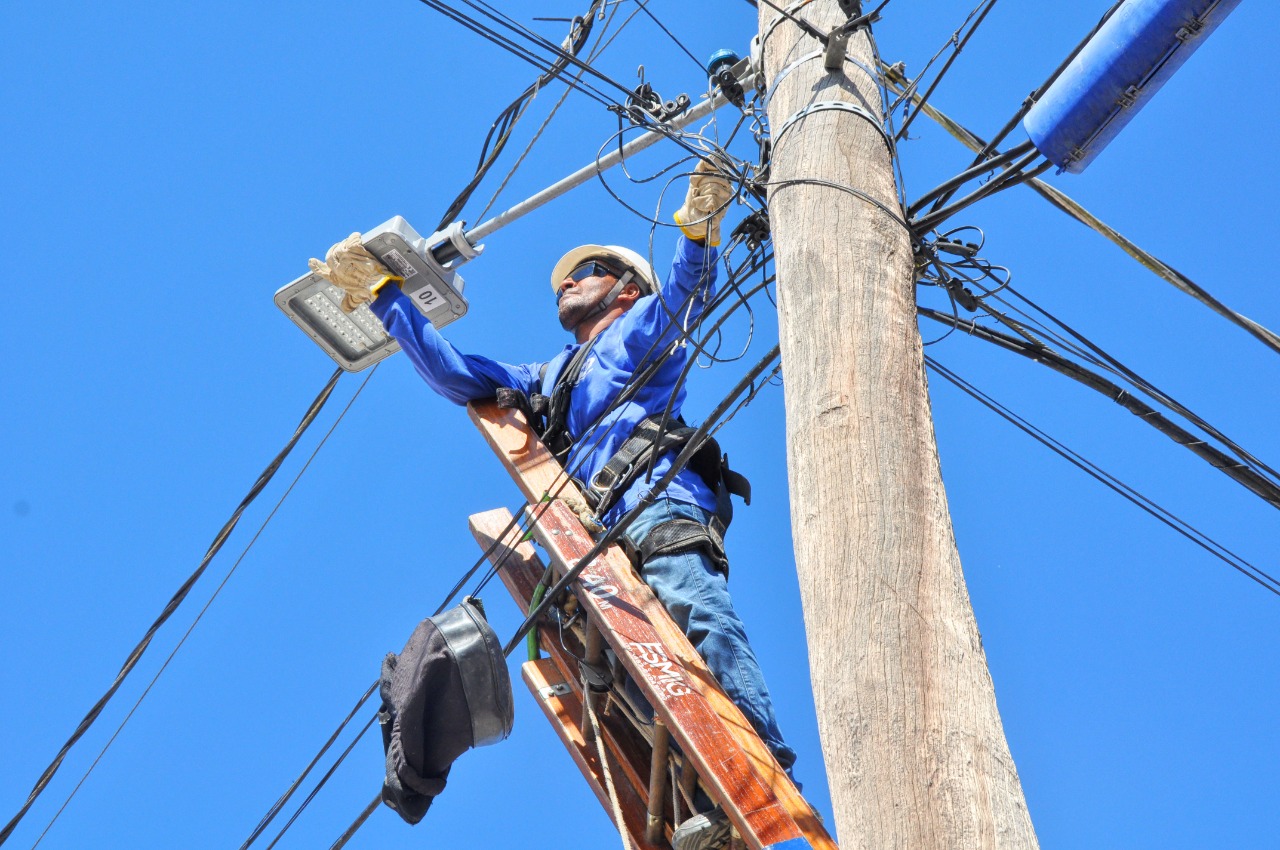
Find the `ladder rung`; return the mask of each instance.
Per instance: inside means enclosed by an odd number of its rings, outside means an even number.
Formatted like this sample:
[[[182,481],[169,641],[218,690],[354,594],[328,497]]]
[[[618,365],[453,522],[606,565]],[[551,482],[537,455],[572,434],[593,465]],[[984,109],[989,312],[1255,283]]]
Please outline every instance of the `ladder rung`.
[[[669,747],[670,737],[669,730],[660,720],[654,723],[654,740],[650,763],[649,794],[646,829],[646,841],[657,842],[661,835],[663,823],[662,814],[669,767]]]

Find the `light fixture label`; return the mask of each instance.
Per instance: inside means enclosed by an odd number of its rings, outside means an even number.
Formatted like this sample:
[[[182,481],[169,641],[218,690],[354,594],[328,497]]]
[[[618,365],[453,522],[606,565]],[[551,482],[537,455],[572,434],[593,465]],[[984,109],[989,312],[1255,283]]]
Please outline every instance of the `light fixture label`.
[[[390,248],[382,258],[385,262],[394,267],[395,272],[406,280],[410,279],[418,273],[417,269],[395,248]]]

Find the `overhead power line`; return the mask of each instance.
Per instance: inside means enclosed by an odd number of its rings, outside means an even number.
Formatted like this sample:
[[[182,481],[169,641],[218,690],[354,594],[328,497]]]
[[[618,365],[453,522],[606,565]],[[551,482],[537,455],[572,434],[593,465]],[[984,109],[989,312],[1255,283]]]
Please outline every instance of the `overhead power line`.
[[[556,61],[564,61],[565,67],[553,73],[560,79],[568,81],[565,71],[569,65],[582,69],[596,81],[620,91],[625,98],[632,95],[632,89],[605,74],[558,45],[526,27],[488,4],[462,0],[464,4],[534,47],[525,47],[510,36],[504,35],[493,27],[441,0],[418,0],[508,51],[541,69],[548,54]],[[578,86],[603,103],[619,105],[617,99],[612,100],[593,86],[579,82]]]
[[[951,54],[927,89],[915,103],[914,109],[906,116],[901,127],[897,132],[895,138],[900,141],[906,138],[908,129],[958,58],[971,38],[981,25],[998,0],[982,0],[969,14],[961,25],[946,43],[953,46]],[[915,85],[946,48],[945,44],[926,65],[909,91],[915,94]],[[978,19],[969,26],[976,14]],[[887,111],[894,111],[892,105]],[[967,26],[968,31],[961,35]],[[904,92],[902,97],[910,96]]]
[[[244,512],[263,490],[329,399],[342,373],[342,369],[336,369],[311,404],[286,445],[266,467],[213,540],[197,568],[181,585],[126,659],[111,685],[91,708],[40,776],[22,807],[0,831],[0,845],[4,844],[54,776],[68,753],[90,728],[143,656],[156,633],[168,620],[181,604],[234,530]]]
[[[1026,180],[1027,185],[1057,208],[1107,238],[1148,269],[1184,293],[1191,296],[1231,322],[1249,333],[1276,353],[1280,353],[1280,336],[1257,322],[1231,309],[1202,287],[1168,264],[1141,248],[1105,223],[1063,192],[1038,179]],[[981,138],[931,105],[924,103],[922,111],[974,152],[995,154]],[[899,69],[880,63],[886,79],[899,93],[908,90],[912,83]]]
[[[542,87],[559,77],[569,63],[564,57],[558,57],[547,71],[541,74],[509,105],[501,112],[491,127],[483,145],[479,163],[472,178],[448,207],[437,226],[437,230],[443,229],[457,218],[476,189],[500,156],[515,126]],[[576,56],[585,44],[589,37],[595,21],[595,13],[603,0],[593,0],[585,15],[572,21],[570,32],[566,37],[563,47],[567,53]],[[573,79],[574,83],[580,81],[583,72],[579,71]],[[573,89],[572,83],[566,91]]]
[[[925,307],[918,307],[919,314],[934,321],[952,326],[970,335],[1031,359],[1102,394],[1178,444],[1184,447],[1276,508],[1280,508],[1280,485],[1251,467],[1230,456],[1173,422],[1140,399],[1104,377],[1064,357],[1046,346],[1033,343],[1023,338],[1001,333],[964,319]]]
[[[368,372],[362,382],[298,471],[288,486],[208,599],[115,730],[31,847],[38,846],[124,729],[220,594],[243,561],[334,432],[341,423],[377,369],[379,364],[375,364]]]
[[[936,373],[1030,436],[1092,477],[1186,538],[1273,594],[1280,596],[1280,580],[1243,558],[1154,501],[1069,448],[992,398],[926,354],[925,362]]]

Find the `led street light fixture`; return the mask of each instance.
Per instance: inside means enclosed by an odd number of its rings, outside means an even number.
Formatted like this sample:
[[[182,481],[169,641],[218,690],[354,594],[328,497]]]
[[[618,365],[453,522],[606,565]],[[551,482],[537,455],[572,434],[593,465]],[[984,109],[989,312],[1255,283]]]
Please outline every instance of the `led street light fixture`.
[[[464,282],[455,267],[478,255],[480,248],[473,247],[462,234],[461,223],[455,223],[428,238],[423,238],[399,215],[361,235],[363,244],[387,269],[404,278],[401,288],[417,309],[438,329],[461,317],[467,312],[467,303],[463,295]],[[278,290],[274,298],[276,305],[348,373],[362,371],[399,350],[399,344],[388,335],[367,304],[348,314],[340,309],[343,291],[311,271]],[[455,259],[446,264],[438,262],[432,252],[438,247],[447,247]]]

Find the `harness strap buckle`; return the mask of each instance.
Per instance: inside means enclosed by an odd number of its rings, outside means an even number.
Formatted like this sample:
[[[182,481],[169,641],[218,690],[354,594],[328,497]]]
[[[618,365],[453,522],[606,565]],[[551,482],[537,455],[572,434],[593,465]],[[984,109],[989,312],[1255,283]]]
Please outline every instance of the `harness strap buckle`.
[[[597,512],[602,513],[610,509],[621,494],[634,480],[640,471],[651,459],[683,446],[695,430],[684,425],[662,430],[660,417],[652,416],[641,421],[614,454],[586,485],[587,494]]]

